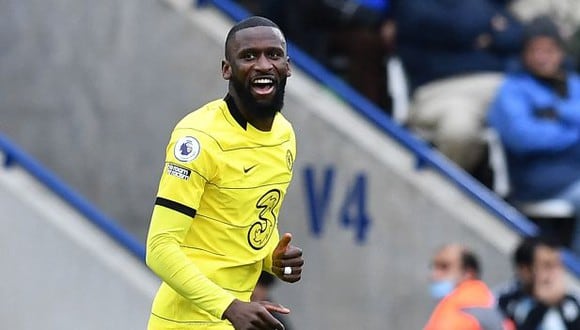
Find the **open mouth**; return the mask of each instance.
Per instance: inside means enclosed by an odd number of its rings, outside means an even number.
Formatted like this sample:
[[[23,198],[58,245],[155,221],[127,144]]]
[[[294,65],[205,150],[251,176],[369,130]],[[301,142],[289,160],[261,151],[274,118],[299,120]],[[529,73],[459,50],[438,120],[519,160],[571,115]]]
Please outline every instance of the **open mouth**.
[[[261,77],[263,78],[258,78],[254,79],[251,83],[251,88],[254,93],[258,95],[263,96],[269,95],[273,93],[275,89],[275,84],[273,79],[271,78]]]

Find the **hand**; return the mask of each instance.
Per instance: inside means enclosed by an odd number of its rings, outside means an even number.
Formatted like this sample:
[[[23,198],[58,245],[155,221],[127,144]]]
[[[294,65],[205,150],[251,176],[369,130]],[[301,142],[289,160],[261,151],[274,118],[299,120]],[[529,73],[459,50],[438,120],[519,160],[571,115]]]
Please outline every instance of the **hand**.
[[[243,302],[237,299],[235,299],[224,312],[223,316],[230,321],[236,330],[284,330],[283,324],[274,317],[272,316],[271,312],[275,312],[284,314],[288,314],[290,310],[280,305],[265,301],[259,302]]]
[[[293,236],[289,233],[285,233],[280,240],[272,255],[272,270],[281,280],[292,283],[300,280],[304,262],[301,249],[289,244]],[[285,267],[291,267],[291,274],[284,274]]]

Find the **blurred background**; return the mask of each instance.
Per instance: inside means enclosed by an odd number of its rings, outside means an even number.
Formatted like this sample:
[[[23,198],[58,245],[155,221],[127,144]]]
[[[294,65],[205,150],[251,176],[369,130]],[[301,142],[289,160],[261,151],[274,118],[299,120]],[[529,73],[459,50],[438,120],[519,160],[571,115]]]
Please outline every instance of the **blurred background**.
[[[292,232],[307,261],[301,283],[275,285],[271,297],[293,310],[288,322],[296,329],[422,329],[437,303],[429,294],[433,256],[441,245],[455,241],[467,246],[478,256],[484,280],[492,290],[513,277],[512,254],[522,237],[543,235],[558,243],[570,293],[578,287],[580,240],[578,221],[580,205],[580,79],[576,76],[580,57],[580,2],[573,0],[402,0],[238,1],[126,0],[122,1],[0,0],[0,148],[5,166],[0,169],[0,205],[3,228],[0,232],[0,257],[4,271],[0,277],[0,320],[9,329],[144,329],[158,281],[143,265],[143,249],[169,134],[179,118],[209,101],[225,96],[227,85],[219,73],[226,33],[235,22],[252,13],[269,17],[280,25],[290,43],[289,51],[294,71],[287,85],[284,113],[296,130],[298,149],[293,181],[281,213],[280,230]]]

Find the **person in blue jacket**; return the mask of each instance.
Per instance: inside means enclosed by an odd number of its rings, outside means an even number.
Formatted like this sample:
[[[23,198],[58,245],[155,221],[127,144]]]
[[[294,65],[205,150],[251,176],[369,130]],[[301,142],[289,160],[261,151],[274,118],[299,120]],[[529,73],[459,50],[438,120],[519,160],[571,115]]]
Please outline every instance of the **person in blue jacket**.
[[[487,110],[502,80],[509,61],[517,58],[521,46],[522,26],[508,11],[509,0],[392,0],[392,8],[397,26],[397,52],[402,61],[413,92],[408,124],[412,129],[431,142],[448,158],[470,173],[474,173],[484,159],[485,145],[481,138]]]
[[[571,247],[580,254],[580,76],[572,71],[565,68],[565,55],[561,38],[555,25],[548,18],[539,18],[531,22],[525,33],[523,50],[521,58],[522,70],[509,74],[501,86],[488,114],[488,123],[498,132],[506,150],[512,187],[511,200],[528,201],[556,198],[570,201],[576,208],[576,230]]]

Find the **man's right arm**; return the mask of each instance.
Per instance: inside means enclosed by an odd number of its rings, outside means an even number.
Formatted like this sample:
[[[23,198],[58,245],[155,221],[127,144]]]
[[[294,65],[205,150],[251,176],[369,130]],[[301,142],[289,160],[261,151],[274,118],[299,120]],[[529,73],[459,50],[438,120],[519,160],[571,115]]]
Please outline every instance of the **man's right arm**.
[[[565,124],[558,120],[536,117],[534,106],[529,94],[539,91],[525,91],[529,86],[522,83],[522,78],[513,79],[509,77],[500,88],[497,96],[488,114],[490,125],[497,130],[508,150],[513,153],[521,155],[538,152],[556,152],[567,148],[577,142],[580,136],[578,129]]]
[[[185,255],[180,246],[184,241],[191,227],[207,183],[216,175],[215,162],[211,156],[212,145],[204,136],[192,130],[186,129],[175,129],[166,150],[165,166],[160,181],[148,235],[146,249],[146,263],[160,278],[182,296],[192,301],[201,308],[216,317],[221,318],[225,310],[235,298],[231,293],[223,289],[206,277],[195,263]]]
[[[182,296],[193,301],[203,309],[218,318],[227,319],[233,324],[236,329],[284,329],[283,325],[269,313],[271,312],[286,313],[290,312],[284,307],[266,302],[242,302],[207,278],[194,263],[181,251],[180,247],[191,225],[192,217],[162,205],[156,205],[154,209],[147,241],[146,263],[160,278]]]
[[[186,298],[193,301],[204,310],[218,318],[222,318],[223,313],[234,300],[234,296],[217,285],[207,278],[199,269],[182,251],[180,247],[191,225],[193,218],[166,207],[157,204],[154,209],[147,241],[146,263],[159,277],[181,295]]]

